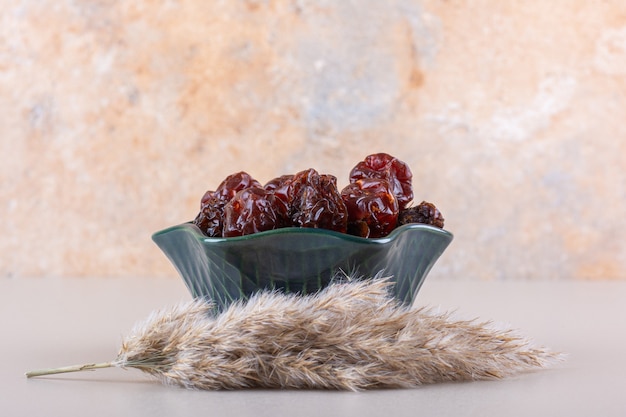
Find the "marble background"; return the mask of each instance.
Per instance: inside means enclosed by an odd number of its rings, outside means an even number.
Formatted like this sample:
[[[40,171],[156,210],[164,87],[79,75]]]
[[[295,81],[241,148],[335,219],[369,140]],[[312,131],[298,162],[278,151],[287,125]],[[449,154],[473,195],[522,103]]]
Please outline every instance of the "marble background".
[[[352,166],[369,153],[387,151],[408,163],[413,170],[416,199],[432,201],[441,209],[455,240],[431,272],[432,280],[439,276],[474,279],[626,279],[626,1],[360,0],[356,1],[258,0],[212,1],[0,0],[0,214],[5,228],[0,235],[0,277],[85,276],[114,277],[178,275],[150,238],[154,231],[195,218],[201,196],[233,171],[246,170],[263,183],[275,176],[312,167],[337,176],[342,187]]]

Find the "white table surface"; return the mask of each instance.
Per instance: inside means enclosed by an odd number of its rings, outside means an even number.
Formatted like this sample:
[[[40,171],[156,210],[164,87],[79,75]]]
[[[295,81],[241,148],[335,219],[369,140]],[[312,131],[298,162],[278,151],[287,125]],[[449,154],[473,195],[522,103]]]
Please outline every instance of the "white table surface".
[[[29,379],[23,375],[27,370],[115,359],[122,338],[136,322],[144,319],[152,310],[168,306],[190,298],[182,282],[177,279],[46,279],[2,278],[0,282],[0,322],[2,330],[0,381],[0,416],[253,416],[530,416],[626,416],[626,282],[567,282],[563,281],[487,282],[427,279],[415,304],[456,311],[457,317],[487,319],[518,330],[538,343],[568,353],[567,361],[553,368],[498,381],[438,384],[415,389],[370,391],[362,392],[256,390],[204,392],[164,386],[137,370],[110,369]]]

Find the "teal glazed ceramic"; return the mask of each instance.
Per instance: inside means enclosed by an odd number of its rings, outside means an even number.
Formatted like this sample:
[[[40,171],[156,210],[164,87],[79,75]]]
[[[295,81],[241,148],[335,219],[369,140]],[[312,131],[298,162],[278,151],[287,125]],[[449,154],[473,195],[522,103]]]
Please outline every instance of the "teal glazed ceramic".
[[[421,224],[409,224],[398,227],[384,238],[363,238],[328,230],[311,228],[283,228],[239,237],[221,238],[207,238],[193,223],[184,223],[155,233],[152,238],[173,264],[184,280],[193,297],[206,297],[215,302],[218,309],[222,310],[235,300],[246,299],[256,291],[268,289],[305,294],[315,292],[326,286],[336,277],[346,275],[369,278],[381,273],[392,278],[394,296],[404,304],[411,305],[428,272],[453,239],[453,234],[435,227]]]

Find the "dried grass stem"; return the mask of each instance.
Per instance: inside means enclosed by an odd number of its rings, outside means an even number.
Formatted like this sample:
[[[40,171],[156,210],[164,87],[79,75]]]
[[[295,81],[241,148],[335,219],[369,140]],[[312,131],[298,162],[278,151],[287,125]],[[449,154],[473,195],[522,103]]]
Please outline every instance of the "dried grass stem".
[[[30,371],[25,374],[27,378],[66,373],[86,371],[99,369],[106,368],[115,367],[119,365],[115,362],[104,362],[100,363],[93,363],[77,365],[68,366],[55,368],[50,368]]]

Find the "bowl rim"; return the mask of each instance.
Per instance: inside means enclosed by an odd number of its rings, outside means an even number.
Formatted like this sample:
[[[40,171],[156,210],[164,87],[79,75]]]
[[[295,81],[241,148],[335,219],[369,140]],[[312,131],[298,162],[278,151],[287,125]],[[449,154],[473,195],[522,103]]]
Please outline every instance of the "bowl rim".
[[[394,240],[401,234],[409,230],[422,230],[439,235],[444,238],[452,240],[454,236],[450,231],[431,225],[420,223],[410,223],[399,226],[394,229],[386,236],[378,238],[366,238],[327,229],[317,228],[295,227],[287,227],[274,229],[241,236],[231,237],[209,237],[203,234],[197,226],[191,221],[172,226],[156,232],[152,236],[153,238],[177,230],[186,230],[193,233],[195,237],[205,243],[216,243],[229,242],[231,243],[249,241],[277,235],[320,235],[327,236],[362,244],[385,244]]]

